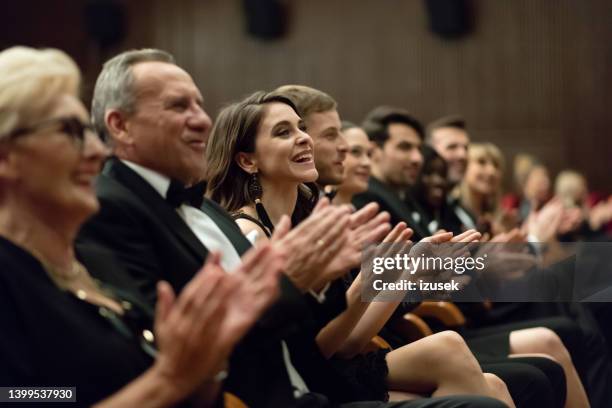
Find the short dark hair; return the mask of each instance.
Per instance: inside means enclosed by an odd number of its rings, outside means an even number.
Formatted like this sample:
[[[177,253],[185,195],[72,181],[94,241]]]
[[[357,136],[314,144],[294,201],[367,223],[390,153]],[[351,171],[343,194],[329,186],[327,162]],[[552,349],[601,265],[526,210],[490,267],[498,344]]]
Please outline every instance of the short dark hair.
[[[382,147],[389,138],[388,127],[390,124],[397,123],[403,124],[408,126],[415,130],[420,139],[424,140],[424,130],[423,125],[406,110],[401,108],[386,106],[379,106],[368,113],[365,118],[362,127],[371,141],[375,142],[378,146]]]
[[[433,130],[434,131],[438,129],[447,127],[465,130],[467,125],[465,120],[462,116],[454,114],[442,117],[435,120],[428,124],[426,130],[426,141],[429,145],[431,143]]]

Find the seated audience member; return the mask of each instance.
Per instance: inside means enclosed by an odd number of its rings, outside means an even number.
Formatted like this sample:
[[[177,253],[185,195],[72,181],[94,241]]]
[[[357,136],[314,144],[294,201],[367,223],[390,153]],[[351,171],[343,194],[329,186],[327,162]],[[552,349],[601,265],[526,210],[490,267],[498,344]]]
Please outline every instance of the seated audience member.
[[[358,209],[372,202],[378,203],[381,209],[390,213],[392,226],[404,221],[413,231],[413,240],[419,240],[430,235],[421,222],[420,215],[420,210],[411,195],[407,194],[407,190],[413,186],[416,181],[422,165],[422,155],[420,151],[423,135],[423,128],[421,124],[404,110],[386,106],[381,106],[370,112],[364,121],[363,127],[374,147],[372,158],[372,173],[369,181],[368,190],[353,197],[353,203]]]
[[[612,220],[612,199],[605,200],[590,207],[588,204],[588,188],[586,178],[581,174],[577,172],[569,170],[565,170],[558,175],[555,181],[555,197],[562,203],[565,208],[565,216],[561,226],[560,237],[561,241],[599,241],[609,239],[604,232],[604,226]]]
[[[460,115],[449,115],[431,122],[426,129],[426,134],[425,143],[434,148],[441,157],[447,162],[448,170],[449,191],[453,189],[459,185],[463,179],[467,165],[468,151],[470,140],[467,130],[465,121]]]
[[[94,245],[110,250],[121,262],[151,304],[155,298],[154,288],[159,279],[166,279],[177,292],[190,290],[185,285],[197,271],[211,250],[222,253],[221,265],[228,271],[250,262],[240,257],[252,246],[228,214],[217,205],[203,197],[203,180],[207,165],[204,154],[212,121],[203,109],[203,98],[189,74],[176,65],[170,54],[157,50],[137,50],[122,53],[107,62],[97,80],[92,105],[94,124],[112,146],[114,156],[107,161],[95,187],[101,205],[100,212],[80,231],[79,242],[81,246]],[[320,268],[330,259],[341,259],[339,246],[327,246],[324,258],[317,242],[346,241],[347,229],[338,227],[336,221],[347,216],[349,210],[327,206],[289,232],[277,233],[274,246],[284,248],[286,263],[280,281],[280,298],[264,314],[234,350],[229,359],[229,375],[223,386],[252,407],[332,406],[326,396],[311,392],[292,362],[297,357],[287,346],[288,339],[304,335],[304,325],[311,320],[311,308],[304,293],[317,291],[336,276],[333,268]],[[468,396],[448,402],[451,407],[499,406],[495,400]],[[351,407],[386,407],[385,403],[373,401],[347,404]],[[417,404],[397,404],[393,407],[434,407],[433,401]],[[255,306],[236,302],[244,311]],[[241,312],[231,316],[242,322]]]
[[[269,240],[278,229],[282,228],[287,216],[297,213],[308,214],[318,196],[305,186],[320,178],[315,164],[317,151],[315,141],[303,130],[323,128],[302,120],[291,100],[283,95],[289,94],[288,88],[283,87],[272,93],[258,92],[222,110],[218,117],[207,147],[208,176],[208,195],[235,216],[244,234],[260,236],[259,242]],[[325,385],[313,377],[318,375],[332,386],[339,387],[329,375],[311,369],[314,360],[321,357],[329,358],[337,353],[348,357],[350,361],[343,363],[332,357],[333,371],[340,370],[340,378],[350,384],[350,395],[335,394],[339,400],[348,399],[351,395],[363,398],[387,400],[387,389],[402,392],[430,394],[435,397],[464,394],[478,394],[496,397],[512,406],[512,400],[502,382],[494,375],[484,374],[460,337],[454,333],[441,333],[395,350],[358,356],[344,348],[347,341],[366,343],[379,329],[369,332],[360,327],[361,339],[355,339],[353,330],[367,313],[369,305],[360,301],[360,283],[362,278],[358,277],[347,291],[347,310],[337,310],[337,317],[321,322],[322,329],[311,336],[319,348],[308,355],[308,361],[296,359],[297,367],[310,374],[305,378],[321,392],[326,392]],[[380,238],[389,229],[380,229],[374,222],[367,237],[361,239],[366,242]],[[333,128],[340,138],[340,122],[334,108]],[[346,216],[338,219],[336,228],[350,220]],[[340,241],[322,244],[326,246],[346,245]],[[355,264],[345,266],[345,271],[360,264],[358,258]],[[297,356],[303,348],[298,349],[289,343]],[[471,374],[457,376],[459,372]],[[303,344],[305,339],[299,339],[299,344]]]
[[[513,178],[513,191],[505,194],[502,198],[501,206],[505,210],[509,212],[518,210],[522,201],[525,182],[530,170],[537,161],[534,156],[526,153],[519,153],[514,157],[512,174]]]
[[[470,140],[465,119],[458,115],[449,115],[438,119],[432,122],[427,126],[426,131],[425,143],[434,148],[439,155],[447,162],[448,172],[449,192],[447,196],[448,206],[454,211],[456,215],[467,228],[477,228],[473,221],[473,217],[466,209],[461,206],[459,199],[459,186],[464,177],[467,164],[468,151]]]
[[[219,396],[215,376],[222,368],[234,345],[277,294],[277,275],[282,265],[282,257],[270,247],[250,253],[250,262],[239,273],[261,274],[262,294],[256,294],[236,277],[224,273],[219,267],[219,255],[213,255],[177,298],[167,282],[157,284],[158,299],[155,313],[131,290],[128,277],[120,277],[121,288],[92,279],[94,270],[121,271],[107,255],[91,250],[75,253],[74,239],[81,224],[99,209],[92,182],[108,152],[88,124],[88,115],[78,96],[80,73],[74,62],[60,50],[14,47],[0,53],[0,265],[0,327],[0,385],[5,386],[75,386],[76,406],[123,407],[168,407],[192,401],[201,405],[212,404]],[[260,306],[243,308],[239,299],[255,297],[261,301]]]
[[[343,162],[344,172],[341,184],[332,186],[335,192],[333,200],[333,204],[337,205],[344,204],[351,204],[353,196],[366,191],[371,172],[371,160],[374,149],[369,140],[367,135],[363,129],[351,122],[343,121],[341,131],[348,145],[348,150],[346,158]]]
[[[483,233],[487,232],[493,235],[504,232],[500,223],[500,201],[502,174],[504,163],[504,158],[498,147],[490,143],[471,143],[468,153],[468,160],[465,175],[460,187],[460,202],[474,217],[474,221],[477,226],[477,230]]]
[[[530,213],[539,211],[550,199],[552,195],[552,185],[548,169],[541,163],[535,161],[525,173],[522,194],[522,200],[519,207],[520,219],[524,220],[528,217]]]
[[[427,227],[430,235],[441,229],[458,234],[466,229],[447,200],[450,183],[447,176],[448,172],[448,167],[446,162],[433,148],[428,145],[424,145],[422,151],[424,160],[421,173],[414,188],[413,192],[417,201],[423,210],[424,223]]]

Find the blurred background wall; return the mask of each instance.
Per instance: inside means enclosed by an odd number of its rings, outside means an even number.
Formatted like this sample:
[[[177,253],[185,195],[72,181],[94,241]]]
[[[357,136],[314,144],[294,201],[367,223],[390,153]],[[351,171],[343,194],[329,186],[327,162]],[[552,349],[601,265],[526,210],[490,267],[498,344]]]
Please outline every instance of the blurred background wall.
[[[612,2],[608,0],[465,0],[469,32],[460,38],[448,39],[432,33],[426,0],[287,0],[282,3],[284,34],[273,40],[258,39],[246,31],[245,5],[263,5],[269,0],[136,0],[116,1],[124,27],[104,46],[100,46],[100,32],[113,25],[99,16],[94,21],[83,11],[87,5],[99,7],[100,1],[73,0],[41,1],[26,0],[3,3],[0,18],[0,48],[17,44],[60,47],[75,57],[85,72],[84,98],[88,100],[102,61],[122,50],[137,47],[156,47],[170,51],[194,78],[204,95],[208,112],[213,116],[225,104],[257,89],[270,89],[285,83],[307,84],[325,90],[338,100],[342,118],[359,122],[371,108],[381,103],[406,107],[424,122],[455,112],[466,116],[473,141],[489,140],[502,147],[509,165],[516,152],[530,152],[543,160],[554,173],[568,166],[585,172],[593,189],[612,191]]]

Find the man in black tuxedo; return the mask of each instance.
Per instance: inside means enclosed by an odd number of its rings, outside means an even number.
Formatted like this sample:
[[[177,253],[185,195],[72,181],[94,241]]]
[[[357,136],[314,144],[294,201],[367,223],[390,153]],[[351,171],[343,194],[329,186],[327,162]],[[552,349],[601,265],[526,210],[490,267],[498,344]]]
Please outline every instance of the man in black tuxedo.
[[[241,263],[240,257],[250,246],[230,217],[217,205],[203,198],[202,178],[205,170],[204,151],[212,122],[203,109],[202,96],[189,75],[176,65],[170,54],[157,50],[125,51],[107,62],[97,81],[92,104],[92,116],[97,129],[113,148],[114,155],[105,165],[96,185],[102,210],[80,231],[79,242],[83,245],[91,244],[110,249],[124,265],[142,292],[152,304],[155,300],[154,286],[161,279],[167,280],[178,292],[199,269],[210,250],[222,252],[222,265],[229,272]],[[235,350],[229,363],[229,377],[224,385],[226,389],[237,394],[251,407],[329,407],[326,397],[311,393],[293,366],[283,339],[300,332],[302,322],[311,318],[303,293],[311,289],[314,281],[321,281],[321,270],[311,279],[288,275],[281,277],[281,296]],[[358,402],[345,405],[359,407],[499,407],[502,403],[486,398],[465,396],[386,405],[381,402]],[[317,225],[325,225],[335,214],[331,208],[315,217]],[[292,237],[313,233],[306,230]]]
[[[390,213],[392,226],[403,220],[414,232],[412,240],[417,241],[430,235],[421,215],[422,211],[414,199],[406,191],[415,184],[422,165],[423,159],[420,149],[423,138],[423,128],[420,122],[403,109],[386,106],[379,106],[369,113],[363,123],[363,127],[375,147],[372,159],[372,174],[369,181],[368,190],[354,197],[353,202],[358,209],[371,202],[376,202],[380,205],[381,209]]]

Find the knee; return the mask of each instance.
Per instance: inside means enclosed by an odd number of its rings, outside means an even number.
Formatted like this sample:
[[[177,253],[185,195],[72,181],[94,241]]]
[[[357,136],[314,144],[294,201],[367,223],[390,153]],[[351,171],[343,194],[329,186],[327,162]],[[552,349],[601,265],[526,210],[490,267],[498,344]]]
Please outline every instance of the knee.
[[[506,403],[510,406],[514,407],[514,403],[507,387],[505,383],[502,379],[495,375],[490,373],[484,373],[484,377],[489,389],[492,396]]]
[[[457,332],[448,330],[437,333],[431,337],[435,337],[438,348],[439,347],[451,350],[455,352],[459,350],[463,350],[470,351],[465,341]]]
[[[561,363],[571,361],[571,358],[569,353],[559,336],[553,331],[547,328],[538,328],[537,337],[540,348],[542,353],[550,355],[555,360]]]
[[[506,385],[504,381],[496,375],[489,373],[484,373],[484,376],[490,389],[492,390],[495,395],[505,395],[509,393]]]
[[[462,370],[463,373],[470,372],[474,374],[482,372],[476,359],[462,337],[457,333],[453,331],[443,331],[430,337],[435,341],[431,344],[435,351],[435,357],[441,361],[443,366],[450,370]]]

